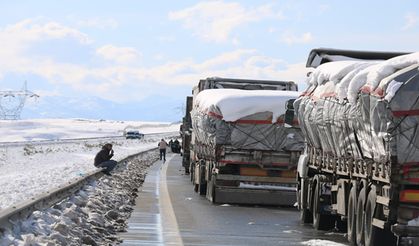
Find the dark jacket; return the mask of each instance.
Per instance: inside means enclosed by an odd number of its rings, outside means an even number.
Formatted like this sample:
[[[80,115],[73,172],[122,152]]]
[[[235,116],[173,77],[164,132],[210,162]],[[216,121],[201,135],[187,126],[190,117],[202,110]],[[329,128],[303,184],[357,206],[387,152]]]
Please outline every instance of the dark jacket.
[[[101,148],[103,149],[97,153],[94,160],[94,165],[97,166],[101,163],[109,160],[113,157],[113,152],[111,155],[109,150],[105,148]]]

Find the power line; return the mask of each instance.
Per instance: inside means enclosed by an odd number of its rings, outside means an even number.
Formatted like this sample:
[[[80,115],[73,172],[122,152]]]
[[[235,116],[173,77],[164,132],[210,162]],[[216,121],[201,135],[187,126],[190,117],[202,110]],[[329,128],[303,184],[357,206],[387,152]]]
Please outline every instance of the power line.
[[[20,116],[26,101],[29,98],[37,99],[40,96],[32,92],[27,89],[27,83],[25,80],[22,90],[18,91],[14,91],[10,90],[0,91],[0,118],[4,120],[16,120],[20,119]]]

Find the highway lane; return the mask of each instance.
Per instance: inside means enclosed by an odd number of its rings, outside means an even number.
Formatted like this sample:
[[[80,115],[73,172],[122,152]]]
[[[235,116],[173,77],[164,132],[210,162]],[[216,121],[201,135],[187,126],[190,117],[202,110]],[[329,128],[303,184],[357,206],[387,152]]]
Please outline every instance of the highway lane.
[[[123,245],[259,245],[348,245],[342,233],[315,231],[310,225],[300,225],[298,218],[298,211],[293,208],[246,206],[223,204],[213,205],[203,197],[193,192],[189,177],[185,175],[181,165],[181,157],[177,155],[169,155],[168,161],[164,164],[158,162],[150,169],[141,192],[138,198],[135,209],[128,223],[128,232],[120,234],[124,241]]]

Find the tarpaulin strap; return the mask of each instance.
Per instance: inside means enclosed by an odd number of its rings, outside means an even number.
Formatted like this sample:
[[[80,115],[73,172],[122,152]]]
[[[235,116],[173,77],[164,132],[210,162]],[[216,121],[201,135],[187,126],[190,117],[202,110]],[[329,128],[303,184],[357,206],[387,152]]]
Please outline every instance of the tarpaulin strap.
[[[261,124],[266,124],[271,125],[276,123],[277,124],[281,124],[285,123],[283,119],[279,119],[274,123],[273,124],[271,120],[238,120],[231,123],[244,124],[250,124],[254,125]],[[295,119],[293,121],[293,125],[299,125],[299,121]]]
[[[219,160],[220,163],[229,164],[259,164],[258,162],[243,161],[227,160],[221,159],[223,160]],[[268,163],[274,166],[289,166],[290,163],[285,163],[271,162],[273,163]]]
[[[268,119],[264,120],[241,120],[233,121],[233,123],[244,124],[274,124],[276,123],[281,124],[285,123],[283,119],[279,119],[275,122],[272,122],[272,120]],[[208,116],[216,118],[220,120],[224,119],[223,118],[223,116],[214,112],[211,111],[207,113]],[[293,121],[293,125],[298,125],[299,123],[297,119],[294,119]]]
[[[402,168],[403,170],[403,174],[407,180],[411,181],[412,182],[419,182],[419,178],[413,177],[409,177],[409,173],[411,173],[412,166],[413,167],[419,167],[419,163],[415,162],[410,162],[408,163],[404,163]],[[415,172],[414,170],[413,172]],[[416,172],[418,172],[417,170]]]
[[[407,129],[402,132],[399,133],[399,135],[404,137],[405,138],[409,141],[409,146],[411,146],[415,148],[410,148],[409,154],[405,155],[407,160],[408,159],[412,151],[413,153],[414,149],[419,149],[419,146],[415,145],[414,141],[418,136],[417,137],[418,124],[416,124],[416,125]],[[409,130],[413,129],[414,127],[414,133],[412,134],[413,138],[409,137],[405,134],[404,133]],[[410,133],[409,136],[411,136]]]
[[[252,142],[247,145],[242,144],[242,148],[243,147],[249,146],[254,144],[259,143],[265,146],[270,149],[274,150],[273,147],[266,144],[261,141],[256,139],[250,134],[244,131],[237,127],[233,124],[232,125],[233,127],[238,130],[242,133],[246,135],[248,138],[246,139],[252,139],[255,141],[253,142]],[[263,137],[264,140],[266,137],[259,129],[258,131]],[[253,126],[253,130],[255,130],[256,126]],[[252,131],[253,133],[255,132],[253,131]]]
[[[412,116],[418,116],[419,114],[419,109],[412,109],[412,110],[396,111],[392,111],[392,112],[395,117]]]
[[[223,119],[223,116],[211,111],[207,113],[208,115],[209,116],[214,117],[218,119]]]

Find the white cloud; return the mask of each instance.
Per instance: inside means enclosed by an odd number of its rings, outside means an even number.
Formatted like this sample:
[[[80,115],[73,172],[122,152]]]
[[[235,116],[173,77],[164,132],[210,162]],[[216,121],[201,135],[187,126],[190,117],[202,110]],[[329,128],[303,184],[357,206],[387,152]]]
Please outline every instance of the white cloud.
[[[77,21],[77,25],[81,27],[86,27],[102,29],[102,30],[109,29],[114,29],[118,27],[118,23],[115,19],[111,18],[101,18],[95,17],[97,18],[92,18],[88,19],[80,20]]]
[[[312,32],[308,32],[301,34],[303,35],[298,36],[292,33],[287,32],[283,34],[281,38],[281,41],[286,43],[290,45],[297,44],[305,44],[309,43],[313,41],[313,37],[311,33]]]
[[[406,23],[405,24],[402,28],[402,30],[408,30],[414,27],[418,24],[419,20],[419,17],[414,13],[409,13],[405,15],[405,19]]]
[[[45,20],[44,18],[37,18],[33,19],[26,19],[0,29],[0,76],[5,74],[7,72],[24,73],[29,69],[35,69],[41,62],[39,57],[30,57],[27,50],[36,43],[42,42],[46,40],[57,40],[68,39],[73,40],[83,45],[90,44],[93,42],[87,35],[73,28],[61,24],[57,22]]]
[[[1,35],[13,39],[20,44],[23,42],[30,42],[43,40],[50,39],[55,39],[72,38],[83,44],[88,44],[93,41],[85,34],[81,32],[76,29],[65,26],[57,22],[51,21],[45,21],[39,18],[37,19],[26,19],[19,22],[13,25],[8,25],[5,29],[1,30]]]
[[[34,75],[48,81],[56,91],[62,84],[73,89],[69,91],[58,91],[53,93],[61,93],[65,96],[74,93],[83,93],[83,95],[95,96],[119,102],[126,101],[137,101],[143,98],[154,94],[162,87],[182,85],[192,87],[199,79],[212,76],[257,79],[292,80],[304,81],[304,64],[288,64],[280,59],[262,55],[257,50],[251,49],[238,49],[216,55],[203,60],[195,60],[191,58],[179,59],[175,61],[167,61],[166,57],[162,63],[148,67],[142,66],[137,62],[132,62],[139,59],[140,54],[136,49],[129,47],[119,47],[112,44],[108,44],[94,50],[93,45],[87,46],[91,53],[117,63],[102,65],[87,63],[66,63],[57,61],[45,55],[41,57],[31,55],[30,49],[34,42],[41,42],[47,39],[67,38],[83,44],[90,38],[77,30],[58,23],[51,25],[27,20],[0,30],[0,58],[0,74],[15,73],[19,74]],[[35,90],[46,90],[46,88],[31,88]],[[163,53],[158,56],[165,57]]]
[[[135,48],[129,47],[119,47],[112,45],[108,44],[101,47],[96,50],[96,54],[102,57],[107,60],[115,61],[119,63],[126,63],[133,62],[139,59],[141,55],[140,54]]]
[[[256,22],[268,18],[273,18],[282,19],[283,17],[280,12],[275,12],[270,5],[264,5],[254,8],[244,8],[241,4],[234,2],[229,3],[222,1],[211,1],[207,2],[201,2],[191,7],[182,10],[171,12],[169,14],[169,19],[171,20],[183,22],[183,26],[188,29],[192,30],[193,34],[206,41],[221,42],[225,42],[230,41],[230,34],[237,28],[243,25],[252,22]]]

